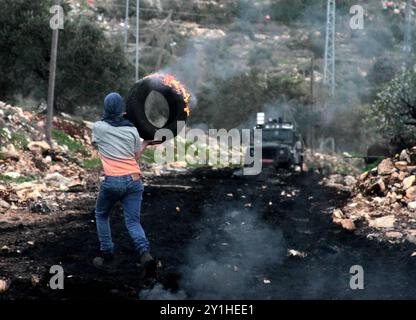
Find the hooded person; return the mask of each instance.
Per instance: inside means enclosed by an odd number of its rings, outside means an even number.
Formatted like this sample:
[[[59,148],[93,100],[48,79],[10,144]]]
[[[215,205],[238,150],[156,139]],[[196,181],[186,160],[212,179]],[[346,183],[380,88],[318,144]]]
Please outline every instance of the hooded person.
[[[99,268],[109,270],[114,269],[114,244],[112,240],[110,224],[110,214],[113,207],[118,201],[122,203],[125,223],[132,241],[140,263],[147,273],[154,271],[156,263],[150,253],[150,245],[141,224],[140,216],[142,196],[144,188],[141,179],[141,172],[138,161],[149,142],[145,140],[142,145],[138,131],[131,122],[123,117],[124,102],[122,97],[117,93],[111,93],[104,98],[104,111],[102,120],[94,123],[92,130],[92,142],[97,146],[104,172],[105,178],[98,195],[95,211],[97,232],[100,245],[100,255],[93,259],[93,264]]]

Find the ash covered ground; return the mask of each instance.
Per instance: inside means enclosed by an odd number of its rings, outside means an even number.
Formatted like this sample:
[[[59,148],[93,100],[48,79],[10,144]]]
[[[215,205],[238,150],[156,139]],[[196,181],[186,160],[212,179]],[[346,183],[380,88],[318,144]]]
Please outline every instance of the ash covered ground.
[[[336,299],[386,298],[415,298],[416,292],[415,279],[412,275],[415,262],[411,256],[412,248],[408,243],[392,246],[387,243],[378,243],[342,229],[332,223],[331,215],[335,207],[340,207],[348,201],[349,193],[320,184],[321,177],[315,173],[292,173],[285,171],[266,170],[259,177],[237,177],[232,170],[198,170],[146,178],[142,218],[143,224],[153,246],[154,255],[160,260],[157,281],[140,280],[139,272],[119,206],[113,212],[112,225],[115,241],[118,246],[117,272],[111,275],[97,271],[90,262],[98,250],[93,212],[96,190],[82,191],[83,198],[73,197],[66,210],[30,224],[9,221],[0,224],[0,241],[8,246],[8,250],[0,253],[0,273],[10,281],[10,288],[1,295],[0,299],[247,299],[302,299],[313,298]],[[49,267],[61,263],[65,272],[65,290],[51,290],[48,286],[50,276]],[[361,264],[365,272],[365,290],[350,290],[350,267]]]

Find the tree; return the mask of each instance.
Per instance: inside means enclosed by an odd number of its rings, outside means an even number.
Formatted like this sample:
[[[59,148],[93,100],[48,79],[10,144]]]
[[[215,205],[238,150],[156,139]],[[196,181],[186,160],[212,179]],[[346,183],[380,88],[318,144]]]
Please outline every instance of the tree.
[[[393,139],[404,139],[408,141],[414,141],[416,137],[416,72],[410,71],[390,81],[378,95],[377,99],[371,109],[370,119],[378,126],[380,131],[386,138]]]
[[[71,15],[68,3],[64,0],[62,4],[65,12],[65,28],[60,33],[58,57],[59,63],[56,76],[56,95],[55,106],[56,110],[73,113],[78,106],[88,106],[90,116],[92,107],[101,107],[102,97],[110,91],[119,91],[123,94],[127,92],[133,80],[134,71],[124,55],[121,42],[113,42],[105,36],[104,31],[92,20],[86,16],[79,16]],[[0,53],[0,100],[12,100],[17,95],[30,96],[36,100],[46,99],[49,70],[51,35],[49,23],[50,17],[49,9],[52,3],[48,0],[31,1],[27,0],[0,0],[0,42],[2,46]]]

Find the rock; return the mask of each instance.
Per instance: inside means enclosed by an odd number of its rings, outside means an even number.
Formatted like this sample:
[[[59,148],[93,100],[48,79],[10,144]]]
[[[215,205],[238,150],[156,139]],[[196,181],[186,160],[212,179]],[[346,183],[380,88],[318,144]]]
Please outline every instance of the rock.
[[[395,223],[396,219],[394,215],[388,215],[390,216],[386,216],[374,219],[369,221],[369,226],[375,228],[393,228]]]
[[[40,279],[38,275],[31,275],[31,282],[33,286],[37,286],[40,282]]]
[[[401,181],[402,181],[409,175],[407,171],[400,171],[400,173],[395,173],[397,175],[397,179]],[[391,176],[391,178],[393,178],[393,174],[394,175],[393,173]]]
[[[2,199],[0,199],[0,210],[3,209],[8,209],[10,208],[10,204]]]
[[[405,161],[397,161],[399,162],[395,162],[395,167],[401,171],[406,171],[407,169],[407,162]]]
[[[45,141],[33,141],[28,144],[27,148],[31,151],[35,153],[42,153],[50,149],[50,148],[49,144]]]
[[[416,180],[416,176],[414,175],[408,177],[403,180],[403,189],[406,190],[410,188],[414,183]]]
[[[382,178],[379,179],[371,184],[369,186],[366,191],[371,194],[375,194],[379,195],[383,194],[386,190],[386,187],[384,182]]]
[[[46,201],[40,201],[38,202],[31,202],[29,205],[29,211],[32,213],[46,214],[51,212],[51,210]]]
[[[390,231],[392,232],[386,232],[386,237],[391,238],[397,239],[401,239],[403,236],[404,235],[400,232],[394,231]]]
[[[399,156],[400,161],[404,161],[408,163],[409,165],[411,162],[411,160],[409,155],[407,151],[407,150],[404,149],[400,154],[400,158]]]
[[[338,174],[333,174],[335,175],[330,175],[329,179],[330,183],[335,184],[344,184],[344,179],[342,175]]]
[[[399,213],[401,211],[402,207],[398,202],[396,202],[392,205],[392,209],[395,213]]]
[[[49,165],[50,164],[52,163],[52,159],[51,156],[47,155],[49,156],[46,156],[43,160],[44,163]]]
[[[356,227],[352,219],[344,219],[340,221],[341,226],[345,229],[350,231],[354,231],[356,228]]]
[[[397,172],[393,172],[390,176],[390,181],[400,180],[400,174]]]
[[[360,181],[364,181],[368,178],[369,174],[368,170],[367,172],[365,172],[361,174],[359,179]]]
[[[406,191],[406,198],[412,201],[416,200],[416,186],[413,186],[409,188]]]
[[[0,279],[0,293],[2,293],[8,290],[10,283],[10,282],[6,280]]]
[[[357,181],[353,176],[352,176],[349,175],[344,178],[344,183],[347,187],[348,186],[352,187],[356,185]]]
[[[307,255],[307,253],[292,249],[288,249],[288,256],[297,257],[305,258]]]
[[[3,158],[7,159],[18,160],[19,160],[20,156],[19,152],[17,152],[17,151],[13,144],[10,144],[5,147],[2,147],[0,151]]]
[[[391,204],[395,203],[397,200],[397,196],[396,192],[389,192],[386,197],[387,197],[387,198]]]
[[[186,168],[187,166],[187,165],[186,161],[175,161],[177,162],[173,162],[169,163],[169,167],[175,169],[179,169]]]
[[[407,205],[408,209],[414,211],[416,211],[416,201],[412,201],[414,202],[409,202]]]
[[[406,240],[410,242],[411,243],[416,244],[416,235],[414,234],[410,234],[412,233],[408,234],[406,237]]]
[[[67,186],[71,184],[72,182],[72,180],[68,178],[65,177],[59,173],[55,172],[56,173],[47,174],[44,179],[46,181],[56,185],[57,186]]]
[[[333,211],[333,215],[332,216],[334,220],[338,220],[337,219],[341,220],[345,218],[344,214],[343,214],[342,210],[338,209],[336,209]]]
[[[391,173],[394,169],[395,168],[393,163],[391,159],[385,159],[378,165],[377,170],[378,174],[381,175],[387,175]]]
[[[416,166],[408,166],[407,168],[407,172],[409,172],[411,174],[416,173]]]

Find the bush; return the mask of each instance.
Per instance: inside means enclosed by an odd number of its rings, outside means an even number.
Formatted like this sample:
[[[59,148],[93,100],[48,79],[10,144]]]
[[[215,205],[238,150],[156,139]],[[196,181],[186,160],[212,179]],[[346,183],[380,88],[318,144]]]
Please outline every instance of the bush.
[[[416,72],[410,71],[402,75],[398,76],[387,84],[380,92],[377,99],[373,105],[369,118],[376,125],[379,130],[381,135],[387,139],[394,140],[402,140],[413,144],[416,140]]]

